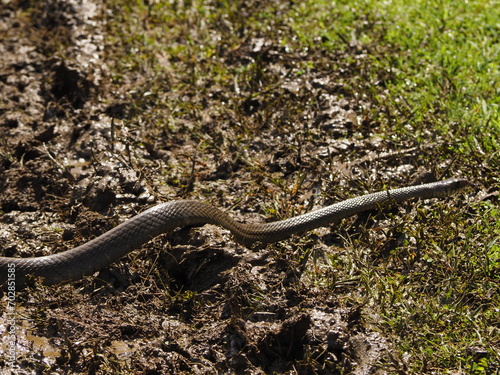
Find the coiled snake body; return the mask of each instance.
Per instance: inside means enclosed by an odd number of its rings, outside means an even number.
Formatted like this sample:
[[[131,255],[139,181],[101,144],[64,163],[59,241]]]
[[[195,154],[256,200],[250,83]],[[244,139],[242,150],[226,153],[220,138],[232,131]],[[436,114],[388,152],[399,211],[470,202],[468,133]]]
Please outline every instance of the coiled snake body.
[[[337,221],[391,202],[397,203],[412,198],[427,198],[444,197],[459,191],[469,184],[467,180],[453,178],[437,182],[377,192],[349,199],[309,213],[281,221],[259,224],[237,222],[220,210],[209,204],[191,200],[175,201],[159,204],[145,211],[96,238],[76,248],[52,255],[32,258],[18,258],[0,257],[0,285],[8,280],[14,272],[16,288],[22,288],[27,283],[27,275],[41,276],[46,285],[76,280],[96,272],[114,262],[159,234],[170,232],[176,228],[189,225],[214,224],[219,225],[229,230],[240,244],[250,247],[256,243],[267,244],[285,239],[292,235],[330,224]]]

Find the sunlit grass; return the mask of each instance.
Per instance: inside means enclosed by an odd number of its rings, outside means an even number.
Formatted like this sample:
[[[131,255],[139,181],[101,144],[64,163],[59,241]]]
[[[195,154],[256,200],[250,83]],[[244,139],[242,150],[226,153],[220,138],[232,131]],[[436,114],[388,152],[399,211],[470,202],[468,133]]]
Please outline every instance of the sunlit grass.
[[[393,1],[321,2],[315,1],[303,2],[294,9],[294,28],[304,43],[321,40],[326,48],[345,48],[345,44],[372,55],[373,70],[368,76],[381,76],[380,71],[388,72],[386,81],[373,92],[373,98],[397,120],[385,124],[388,135],[395,138],[410,125],[414,135],[419,137],[426,132],[432,137],[441,134],[454,145],[455,152],[462,153],[469,162],[483,164],[491,173],[486,178],[487,183],[499,183],[500,121],[500,7],[497,1],[403,1]],[[419,373],[430,371],[448,371],[454,368],[466,368],[470,373],[489,374],[500,362],[495,342],[499,339],[498,325],[500,312],[499,283],[499,211],[490,206],[476,207],[481,212],[472,225],[465,223],[465,216],[455,217],[448,228],[441,222],[437,239],[425,236],[422,240],[423,269],[413,268],[406,277],[386,271],[374,275],[366,269],[367,290],[371,289],[388,324],[399,338],[400,348],[412,371]],[[384,46],[384,54],[378,54],[379,46]],[[405,262],[402,252],[400,262]]]
[[[500,7],[498,1],[398,1],[390,1],[322,2],[315,1],[303,2],[295,8],[294,27],[304,44],[319,38],[327,48],[337,48],[347,44],[372,55],[373,70],[368,76],[377,77],[385,69],[387,80],[374,90],[372,98],[380,104],[382,112],[393,114],[393,121],[386,122],[386,134],[394,138],[411,135],[426,141],[439,134],[449,141],[455,153],[461,155],[465,169],[472,167],[470,178],[481,178],[485,183],[499,186],[500,152]],[[478,215],[468,224],[465,216],[455,217],[447,228],[442,222],[436,239],[426,236],[421,245],[425,269],[412,269],[409,275],[401,277],[385,271],[377,277],[367,276],[386,321],[400,338],[400,347],[415,373],[431,371],[449,371],[453,368],[463,368],[472,373],[482,374],[493,373],[500,361],[497,344],[500,336],[498,325],[500,313],[499,282],[499,225],[500,219],[499,210],[489,204],[474,205]],[[313,18],[310,28],[302,26]],[[382,45],[384,54],[377,54]]]

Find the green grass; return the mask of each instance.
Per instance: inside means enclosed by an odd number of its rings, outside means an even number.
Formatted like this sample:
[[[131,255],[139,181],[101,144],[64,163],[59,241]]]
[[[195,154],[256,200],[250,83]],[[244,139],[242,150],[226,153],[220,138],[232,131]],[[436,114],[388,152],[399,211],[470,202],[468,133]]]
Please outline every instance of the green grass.
[[[496,1],[471,1],[467,2],[437,1],[348,2],[340,9],[335,7],[344,23],[336,30],[326,28],[331,13],[325,11],[327,3],[315,2],[300,5],[302,18],[294,28],[300,29],[300,23],[312,16],[320,21],[315,32],[332,47],[349,37],[349,41],[361,43],[369,53],[375,51],[372,76],[378,76],[381,69],[390,72],[384,90],[374,91],[374,98],[394,117],[392,122],[387,121],[389,134],[393,137],[403,136],[408,125],[414,135],[423,139],[440,135],[453,144],[454,152],[461,154],[466,168],[472,168],[470,177],[498,187],[499,180],[500,98],[500,4]],[[475,374],[494,373],[500,364],[498,349],[500,304],[499,291],[500,217],[498,208],[490,204],[473,204],[478,216],[471,222],[466,221],[467,214],[451,214],[452,220],[440,221],[440,232],[434,237],[426,236],[422,245],[424,262],[422,269],[414,268],[405,276],[382,269],[367,278],[378,302],[385,320],[399,339],[400,349],[410,360],[410,369],[416,373],[432,371],[450,373],[459,368]],[[389,47],[394,53],[375,55],[379,46]],[[473,347],[481,347],[487,354],[474,352]],[[370,27],[366,31],[358,26],[363,22]],[[307,41],[309,35],[301,33],[301,40]],[[392,254],[396,258],[405,259],[404,254]]]
[[[303,71],[352,66],[352,71],[346,75],[346,96],[360,90],[374,105],[369,111],[380,137],[399,143],[409,140],[422,144],[438,141],[447,159],[454,159],[453,166],[471,179],[497,192],[500,185],[500,2],[492,0],[459,2],[449,0],[337,1],[310,0],[288,6],[279,2],[253,9],[251,1],[248,9],[237,2],[219,1],[216,5],[193,1],[171,11],[158,2],[146,7],[143,2],[115,2],[117,9],[125,5],[123,11],[113,13],[120,18],[108,27],[120,47],[114,52],[122,57],[113,69],[114,85],[127,85],[126,76],[144,76],[155,81],[146,85],[147,79],[129,92],[135,104],[131,121],[140,119],[173,132],[188,132],[176,119],[185,118],[193,122],[194,132],[201,123],[200,112],[204,110],[203,97],[214,94],[206,87],[215,87],[229,97],[213,110],[243,118],[240,107],[248,97],[235,94],[239,89],[253,97],[261,95],[270,101],[267,107],[261,109],[264,118],[271,118],[273,106],[280,105],[279,99],[266,94],[276,83],[257,60],[243,66],[225,64],[217,58],[224,51],[237,50],[246,38],[263,36],[295,51],[306,49],[319,53],[310,53],[307,61],[300,62]],[[398,223],[398,232],[405,233],[407,240],[393,251],[385,263],[359,257],[356,261],[335,257],[330,261],[338,282],[350,281],[356,273],[368,303],[376,308],[383,320],[370,322],[396,341],[398,354],[405,359],[411,373],[495,373],[500,365],[499,345],[500,303],[500,210],[493,202],[466,202],[454,212],[438,208],[433,211],[416,209],[410,221]],[[319,55],[343,50],[342,61],[327,62]],[[252,127],[243,123],[239,143],[252,134]],[[167,86],[172,95],[162,95]],[[301,116],[298,109],[292,118]]]
[[[373,78],[383,70],[387,72],[384,83],[387,87],[389,96],[379,92],[374,95],[383,95],[382,99],[388,99],[393,114],[398,114],[396,125],[417,124],[432,126],[434,130],[445,132],[449,131],[464,137],[470,152],[476,151],[473,141],[478,140],[489,151],[498,151],[500,88],[500,48],[499,35],[500,5],[498,1],[472,1],[464,2],[442,1],[375,1],[339,2],[332,6],[330,1],[317,1],[301,2],[295,17],[294,27],[303,43],[311,43],[314,37],[321,37],[326,48],[336,48],[343,43],[351,44],[372,54]],[[304,27],[313,18],[316,28]],[[476,138],[477,134],[486,135],[485,139]],[[393,53],[387,54],[387,49],[380,49],[388,46]]]
[[[309,1],[301,4],[294,25],[304,44],[311,40],[311,31],[324,42],[325,48],[336,48],[339,44],[347,43],[372,54],[373,70],[366,76],[379,77],[382,71],[388,72],[384,87],[374,89],[373,97],[381,105],[380,119],[387,124],[386,131],[392,137],[406,137],[411,134],[423,141],[439,135],[452,144],[453,151],[460,155],[466,169],[471,168],[470,177],[498,187],[499,180],[500,124],[500,4],[496,1],[403,1],[381,2],[374,1],[340,2],[328,9],[330,2]],[[420,373],[431,371],[450,373],[459,368],[475,374],[495,373],[500,363],[498,349],[500,313],[499,283],[500,263],[500,217],[498,208],[489,203],[473,204],[477,217],[467,223],[467,213],[451,213],[436,225],[440,232],[430,237],[426,234],[422,243],[423,263],[404,275],[385,269],[365,270],[366,288],[378,303],[385,321],[399,339],[400,349],[409,361],[411,372]],[[391,256],[400,263],[408,259],[403,247]],[[316,28],[303,27],[311,18],[316,20]],[[332,15],[341,24],[330,28]],[[486,351],[479,353],[470,348],[476,348]]]

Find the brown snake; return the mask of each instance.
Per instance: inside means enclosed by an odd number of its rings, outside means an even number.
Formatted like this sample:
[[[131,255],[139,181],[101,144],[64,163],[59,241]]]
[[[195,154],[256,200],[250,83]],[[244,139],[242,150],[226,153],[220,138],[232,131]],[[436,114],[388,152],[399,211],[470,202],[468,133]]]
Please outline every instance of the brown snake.
[[[367,210],[374,209],[390,202],[396,203],[413,198],[436,198],[448,196],[461,190],[470,184],[464,179],[452,178],[446,180],[425,184],[377,192],[349,199],[309,213],[284,220],[262,224],[239,223],[222,211],[207,203],[189,200],[174,201],[156,205],[130,219],[98,237],[73,249],[47,256],[28,258],[18,258],[0,257],[0,285],[14,278],[17,289],[24,287],[28,280],[27,275],[41,276],[45,285],[80,279],[87,275],[91,275],[112,263],[160,234],[170,232],[177,228],[189,225],[214,224],[224,227],[232,233],[236,241],[245,246],[250,247],[255,243],[265,244],[283,240],[294,234],[303,232],[319,227],[324,226]]]

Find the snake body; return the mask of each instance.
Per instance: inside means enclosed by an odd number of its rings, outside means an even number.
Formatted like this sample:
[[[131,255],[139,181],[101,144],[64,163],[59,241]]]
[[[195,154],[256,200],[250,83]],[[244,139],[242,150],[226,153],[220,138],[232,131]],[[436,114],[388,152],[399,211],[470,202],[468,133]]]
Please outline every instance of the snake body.
[[[45,285],[77,280],[87,275],[91,275],[112,263],[160,234],[170,232],[177,228],[190,225],[213,224],[221,226],[229,230],[240,244],[249,247],[256,243],[265,244],[283,240],[296,233],[300,233],[338,221],[364,211],[377,208],[387,203],[397,203],[413,198],[434,198],[445,197],[461,190],[469,184],[466,179],[451,178],[443,181],[382,191],[352,198],[303,215],[279,221],[267,223],[239,223],[222,211],[209,204],[192,200],[182,200],[163,203],[152,207],[96,238],[73,249],[47,256],[23,258],[0,257],[0,285],[7,281],[9,274],[9,282],[14,273],[16,288],[22,288],[28,281],[27,275],[41,276]]]

